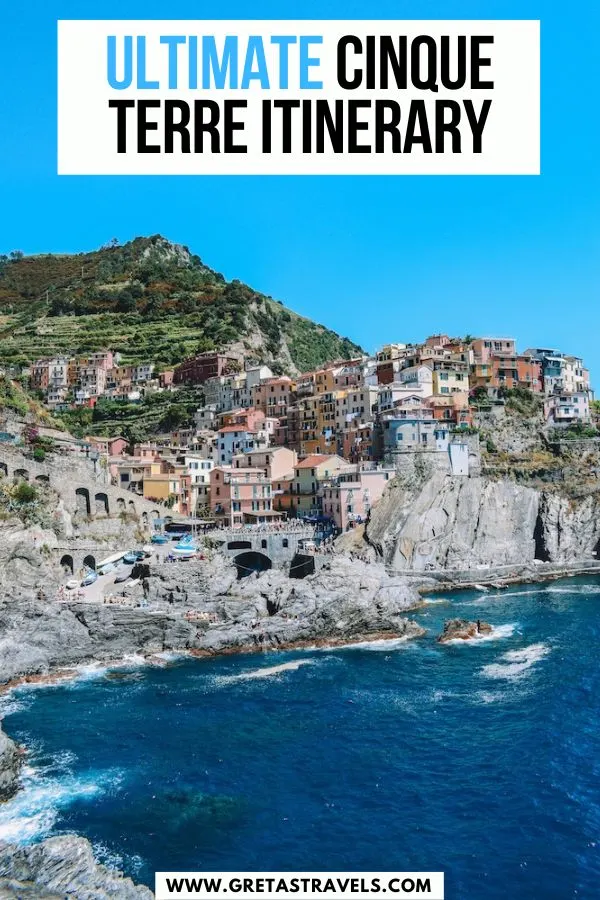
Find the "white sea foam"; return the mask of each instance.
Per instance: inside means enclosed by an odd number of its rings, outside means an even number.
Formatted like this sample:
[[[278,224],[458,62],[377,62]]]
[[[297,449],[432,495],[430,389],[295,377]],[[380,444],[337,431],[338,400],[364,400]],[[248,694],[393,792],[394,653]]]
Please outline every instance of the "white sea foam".
[[[314,665],[316,661],[309,659],[298,659],[270,667],[265,667],[227,676],[218,676],[216,680],[219,683],[229,683],[244,680],[268,678],[274,676],[276,676],[288,671],[294,671],[305,665]]]
[[[148,665],[146,658],[139,654],[131,654],[119,659],[102,663],[96,662],[76,666],[69,670],[73,673],[75,683],[90,680],[96,680],[105,677],[109,672],[122,670],[139,669]]]
[[[189,654],[183,651],[179,652],[175,651],[161,651],[151,655],[155,658],[163,660],[167,662],[172,662],[183,659],[187,658]]]
[[[551,586],[542,588],[543,592],[554,594],[575,594],[587,596],[597,595],[600,594],[600,585],[574,585],[570,586]]]
[[[518,650],[509,651],[501,656],[498,662],[484,666],[480,673],[486,678],[516,680],[527,674],[532,667],[550,653],[550,648],[541,642]]]
[[[444,645],[457,645],[473,646],[488,642],[507,638],[513,635],[519,623],[509,623],[497,626],[492,626],[492,631],[489,633],[477,633],[471,638],[465,639],[457,638],[446,641],[444,641]]]
[[[111,849],[101,842],[95,842],[93,845],[93,850],[95,859],[110,869],[122,871],[124,867],[124,857],[119,853]]]
[[[386,652],[396,649],[408,649],[414,646],[411,636],[403,636],[395,638],[385,638],[368,641],[362,641],[340,645],[335,647],[336,652],[340,651],[358,649],[376,652]],[[332,649],[331,648],[323,647],[322,650]]]
[[[0,720],[6,717],[21,711],[28,705],[22,699],[18,699],[12,691],[10,693],[4,694],[0,700]]]
[[[433,598],[426,598],[422,601],[424,605],[429,605],[448,604],[452,602],[450,599],[446,598],[435,599]]]
[[[77,799],[90,799],[119,784],[121,776],[119,772],[108,772],[98,777],[68,774],[56,777],[49,777],[43,773],[53,766],[35,768],[27,766],[23,769],[22,788],[14,798],[0,806],[0,840],[19,843],[26,843],[43,838],[49,834],[55,823],[61,810]]]
[[[506,694],[502,691],[479,691],[471,698],[473,703],[487,705],[506,700]]]

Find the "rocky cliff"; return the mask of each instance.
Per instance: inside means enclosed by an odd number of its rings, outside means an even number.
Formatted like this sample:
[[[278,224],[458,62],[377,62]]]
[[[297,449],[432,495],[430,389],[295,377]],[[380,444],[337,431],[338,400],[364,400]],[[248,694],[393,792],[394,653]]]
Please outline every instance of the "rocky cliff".
[[[122,900],[152,900],[154,895],[148,888],[136,885],[116,871],[108,869],[94,860],[91,846],[87,840],[73,835],[63,835],[29,846],[22,847],[0,843],[0,897],[9,900],[64,900],[68,897],[74,900],[108,900],[113,897]]]
[[[19,787],[19,776],[21,765],[22,757],[16,744],[4,734],[0,728],[0,802],[10,799],[17,791]]]
[[[389,577],[383,566],[333,557],[319,573],[302,581],[291,580],[276,570],[238,581],[235,566],[218,555],[212,560],[149,567],[144,588],[151,608],[108,606],[82,603],[60,604],[31,597],[15,602],[7,597],[0,604],[0,682],[94,661],[116,660],[133,653],[153,653],[164,650],[193,650],[210,654],[233,650],[272,649],[287,644],[315,641],[358,639],[381,633],[416,637],[422,630],[402,615],[419,603],[419,595],[402,579]]]
[[[419,481],[395,480],[372,512],[365,533],[365,539],[393,571],[463,570],[481,567],[532,565],[536,562],[569,563],[594,558],[600,537],[600,500],[594,495],[578,499],[566,496],[555,490],[544,491],[506,478],[495,479],[483,476],[454,477],[442,472],[436,472]]]
[[[418,637],[424,631],[404,614],[419,603],[419,596],[404,579],[390,577],[381,565],[333,557],[327,560],[319,573],[298,582],[275,570],[238,581],[236,567],[228,560],[216,555],[213,559],[147,567],[143,587],[150,607],[136,608],[79,603],[65,604],[37,599],[30,589],[17,598],[5,590],[0,605],[0,683],[96,660],[115,660],[133,653],[153,653],[163,650],[192,650],[201,656],[230,651],[247,651],[325,643],[341,643],[379,637]],[[153,897],[150,891],[95,863],[89,842],[69,835],[49,839],[28,848],[0,843],[0,897],[54,900],[68,896],[83,900],[140,900]],[[15,744],[0,731],[0,800],[10,797],[18,788],[20,756]],[[20,537],[6,558],[13,567],[11,577],[23,577],[28,586],[34,585],[38,551],[24,553]]]

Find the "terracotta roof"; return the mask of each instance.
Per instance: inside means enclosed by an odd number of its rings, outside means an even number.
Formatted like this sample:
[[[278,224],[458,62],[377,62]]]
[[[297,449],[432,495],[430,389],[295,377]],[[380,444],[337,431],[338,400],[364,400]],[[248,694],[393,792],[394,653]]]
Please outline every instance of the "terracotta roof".
[[[301,462],[296,464],[296,468],[309,468],[316,467],[325,462],[335,457],[331,455],[321,455],[315,454],[307,457]]]

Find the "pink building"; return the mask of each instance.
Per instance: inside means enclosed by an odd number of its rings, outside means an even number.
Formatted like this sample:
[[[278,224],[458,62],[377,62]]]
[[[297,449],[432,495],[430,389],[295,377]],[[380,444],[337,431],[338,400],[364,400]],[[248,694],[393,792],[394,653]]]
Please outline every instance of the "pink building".
[[[485,337],[474,340],[471,345],[474,355],[475,361],[479,363],[488,363],[491,358],[499,355],[516,356],[516,341],[512,338],[503,338]]]
[[[276,378],[269,378],[254,387],[252,391],[252,401],[255,407],[261,409],[267,417],[281,418],[287,416],[287,412],[290,401],[290,396],[296,384],[287,376]]]
[[[321,484],[321,494],[323,515],[331,518],[342,532],[346,531],[365,521],[372,506],[379,500],[389,481],[395,474],[395,470],[370,467],[357,467],[352,471],[345,471],[335,475]]]
[[[105,438],[90,436],[85,439],[93,449],[103,455],[112,456],[122,456],[127,449],[128,441],[124,438],[119,436],[111,438]]]
[[[246,467],[237,469],[226,467],[217,467],[210,474],[210,502],[211,510],[216,519],[231,527],[239,527],[247,523],[258,524],[270,522],[281,517],[281,513],[274,511],[272,507],[272,487],[270,478],[266,475],[264,469]]]
[[[273,447],[248,451],[244,453],[235,455],[232,460],[232,468],[237,469],[263,469],[270,481],[279,480],[288,475],[293,475],[295,466],[297,462],[297,453],[289,448],[279,447]]]
[[[240,408],[222,414],[222,426],[240,426],[240,430],[242,429],[250,431],[262,428],[265,420],[265,415],[263,411],[254,407],[248,408]]]
[[[160,451],[157,444],[141,443],[139,444],[134,444],[133,449],[133,453],[132,455],[135,459],[145,461],[152,461],[160,457]]]
[[[103,350],[91,353],[88,359],[88,365],[91,367],[96,367],[106,371],[114,367],[115,359],[113,352],[110,350]]]

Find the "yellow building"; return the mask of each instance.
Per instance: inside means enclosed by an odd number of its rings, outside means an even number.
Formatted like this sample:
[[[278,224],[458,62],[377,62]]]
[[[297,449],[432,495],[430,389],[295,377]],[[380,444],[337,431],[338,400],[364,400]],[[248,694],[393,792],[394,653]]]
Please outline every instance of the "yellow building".
[[[172,504],[171,509],[176,512],[181,512],[180,505],[184,491],[182,477],[187,470],[181,465],[176,466],[168,465],[160,461],[150,463],[150,473],[144,476],[143,483],[143,495],[145,499],[161,502],[172,498]]]
[[[314,454],[308,456],[294,467],[294,476],[291,486],[290,513],[294,515],[314,515],[320,513],[321,503],[319,492],[321,482],[329,478],[332,474],[349,465],[344,459],[336,455]]]
[[[469,376],[468,372],[469,366],[465,363],[436,361],[434,364],[433,377],[433,394],[446,395],[461,392],[469,391]]]

